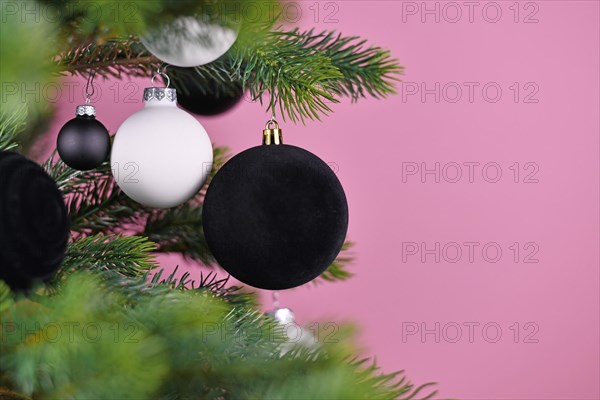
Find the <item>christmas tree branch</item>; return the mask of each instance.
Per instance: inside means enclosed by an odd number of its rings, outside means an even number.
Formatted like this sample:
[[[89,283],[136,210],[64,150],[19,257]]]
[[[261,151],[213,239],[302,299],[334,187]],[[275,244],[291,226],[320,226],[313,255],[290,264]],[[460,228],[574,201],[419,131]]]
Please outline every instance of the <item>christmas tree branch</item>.
[[[211,399],[264,398],[314,398],[415,399],[419,391],[398,373],[381,374],[375,364],[369,365],[366,360],[355,361],[350,355],[355,352],[346,328],[341,327],[333,340],[323,341],[316,349],[300,348],[281,356],[279,349],[284,337],[280,326],[254,309],[238,306],[197,291],[171,290],[165,285],[148,286],[139,289],[135,298],[129,298],[127,292],[106,287],[93,273],[77,273],[68,277],[53,296],[34,296],[33,300],[19,299],[2,312],[2,326],[11,326],[10,330],[0,330],[0,373],[2,384],[17,394],[37,398],[188,398]],[[136,286],[140,280],[134,279],[131,284]],[[54,335],[58,328],[63,334]]]
[[[149,217],[141,233],[148,236],[151,240],[157,243],[161,252],[173,252],[181,254],[190,259],[200,262],[205,265],[213,265],[215,261],[207,246],[202,227],[202,210],[201,206],[193,206],[188,203],[170,210],[155,213]]]
[[[329,104],[338,102],[341,96],[349,97],[353,100],[368,96],[379,98],[394,93],[394,83],[402,72],[402,67],[391,57],[390,52],[378,47],[366,47],[365,41],[355,37],[347,37],[331,32],[316,33],[312,30],[304,32],[296,29],[291,31],[278,31],[259,34],[256,41],[246,38],[235,45],[224,57],[208,65],[195,67],[197,84],[209,79],[226,86],[230,81],[240,81],[255,100],[263,102],[263,96],[274,94],[269,100],[268,109],[278,111],[283,118],[288,118],[295,122],[307,119],[318,119],[331,111]],[[134,38],[108,40],[105,44],[89,44],[81,48],[75,48],[60,55],[58,63],[63,73],[79,74],[85,76],[91,69],[105,77],[150,76],[161,62],[153,56]],[[178,70],[172,69],[168,72],[177,76]]]
[[[141,209],[118,188],[112,176],[109,164],[105,163],[94,170],[88,171],[80,171],[70,168],[61,160],[54,161],[55,158],[53,154],[44,165],[46,171],[55,181],[65,197],[70,220],[71,233],[76,237],[83,235],[93,235],[99,233],[107,234],[121,231],[129,224],[135,225],[144,221],[145,211]]]
[[[247,307],[255,307],[258,303],[255,293],[245,291],[242,287],[236,286],[226,286],[230,278],[229,274],[226,278],[220,278],[217,273],[212,271],[207,274],[200,272],[198,281],[194,280],[190,272],[183,273],[179,279],[175,277],[178,270],[178,266],[165,278],[162,277],[163,271],[162,269],[153,274],[151,278],[151,283],[154,287],[162,285],[171,289],[185,291],[189,290],[202,291],[208,291],[212,295],[220,298],[233,305]]]
[[[17,147],[17,135],[22,131],[26,124],[27,114],[27,107],[23,105],[15,112],[10,114],[0,110],[0,151],[4,150],[4,151],[13,149]]]
[[[58,63],[59,69],[64,73],[77,74],[87,78],[88,74],[93,71],[106,78],[114,77],[120,79],[124,76],[136,76],[149,77],[161,65],[161,61],[149,53],[139,41],[132,38],[112,39],[102,44],[90,43],[82,47],[76,47],[68,50],[60,55]]]
[[[370,46],[366,47],[367,41],[354,36],[346,37],[334,32],[323,32],[317,33],[312,29],[308,31],[302,31],[295,29],[289,32],[282,32],[278,33],[284,40],[295,42],[297,47],[310,48],[316,50],[326,55],[335,67],[343,74],[343,78],[335,80],[333,84],[338,94],[349,97],[355,101],[368,95],[377,98],[383,98],[395,93],[394,83],[399,81],[398,77],[403,73],[403,67],[398,64],[398,60],[392,58],[391,52],[378,47]]]
[[[69,244],[65,258],[58,273],[54,278],[59,281],[70,274],[77,271],[99,271],[122,277],[140,277],[158,266],[153,253],[156,249],[156,244],[144,237],[136,236],[102,235],[98,234],[73,241]]]

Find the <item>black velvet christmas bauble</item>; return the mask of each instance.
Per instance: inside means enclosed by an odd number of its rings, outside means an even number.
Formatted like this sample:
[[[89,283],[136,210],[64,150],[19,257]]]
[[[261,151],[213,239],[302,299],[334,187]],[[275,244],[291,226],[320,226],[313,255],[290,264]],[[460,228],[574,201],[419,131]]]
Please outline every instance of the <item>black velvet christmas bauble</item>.
[[[61,194],[55,183],[39,165],[14,152],[0,151],[0,280],[4,281],[14,290],[28,289],[35,280],[44,280],[52,276],[61,263],[65,253],[69,231],[67,211]]]
[[[215,116],[227,112],[237,104],[243,97],[243,89],[241,83],[235,83],[231,82],[224,86],[213,80],[205,80],[199,83],[198,78],[193,78],[189,75],[196,72],[187,71],[174,76],[171,81],[172,86],[177,89],[177,101],[180,106],[189,112],[203,116]],[[186,69],[178,68],[180,71]]]
[[[97,120],[94,116],[79,115],[66,123],[60,130],[57,140],[57,150],[62,160],[69,166],[74,169],[81,170],[90,170],[97,167],[106,160],[110,151],[110,137],[108,132],[102,123]]]
[[[334,260],[342,248],[348,225],[348,206],[342,186],[331,168],[317,156],[299,147],[282,145],[263,145],[249,149],[235,156],[218,171],[207,190],[203,212],[203,224],[205,236],[209,247],[219,264],[236,279],[254,287],[273,290],[293,288],[308,282],[320,275]]]

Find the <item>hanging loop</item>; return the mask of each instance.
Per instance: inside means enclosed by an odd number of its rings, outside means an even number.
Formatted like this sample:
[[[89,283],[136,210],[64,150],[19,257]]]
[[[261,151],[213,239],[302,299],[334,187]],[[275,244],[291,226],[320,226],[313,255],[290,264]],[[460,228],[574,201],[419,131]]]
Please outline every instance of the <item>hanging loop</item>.
[[[154,86],[155,79],[159,76],[163,76],[166,80],[166,88],[169,88],[170,84],[170,79],[166,72],[167,67],[166,65],[163,65],[159,66],[155,74],[152,76],[151,81]]]
[[[95,76],[95,71],[92,70],[88,76],[86,85],[85,90],[86,98],[85,100],[86,104],[90,104],[91,100],[91,98],[94,94],[95,93],[95,89],[93,84],[93,80]]]
[[[271,116],[270,121],[275,122],[276,115],[275,111],[278,100],[279,100],[277,91],[271,91],[271,99],[272,97],[271,106]]]
[[[283,65],[281,65],[278,71],[276,81],[274,86],[272,86],[270,91],[271,97],[271,105],[270,103],[271,111],[271,121],[275,122],[276,123],[275,119],[276,117],[276,107],[279,100],[278,92],[277,90],[277,86],[279,83],[280,76],[283,68]]]
[[[268,120],[265,126],[265,130],[270,130],[279,129],[279,126],[277,121],[273,118],[272,118]]]

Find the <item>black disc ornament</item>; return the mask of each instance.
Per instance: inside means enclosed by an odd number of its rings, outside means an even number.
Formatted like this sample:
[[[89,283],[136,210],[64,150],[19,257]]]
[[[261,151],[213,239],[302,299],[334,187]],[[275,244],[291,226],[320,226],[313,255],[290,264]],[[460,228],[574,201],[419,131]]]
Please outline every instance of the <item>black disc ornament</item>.
[[[243,88],[241,82],[229,82],[226,84],[219,83],[212,79],[198,80],[199,78],[192,78],[192,74],[196,74],[193,68],[172,68],[172,70],[179,72],[171,78],[172,86],[177,89],[177,100],[179,105],[189,112],[203,116],[215,116],[227,112],[237,104],[243,97]]]
[[[345,239],[348,223],[348,206],[342,186],[331,168],[317,156],[301,148],[280,143],[280,131],[275,121],[275,129],[265,129],[264,144],[247,150],[237,155],[220,168],[207,189],[203,211],[203,227],[208,246],[220,265],[235,278],[247,284],[258,288],[276,290],[292,288],[306,283],[319,276],[334,260],[340,251]]]
[[[88,105],[77,106],[76,117],[67,122],[60,130],[57,140],[57,150],[62,160],[70,167],[77,170],[90,170],[96,168],[106,160],[110,151],[110,137],[108,131],[103,124],[96,119],[95,114],[95,107]]]
[[[55,183],[39,165],[14,152],[0,151],[0,279],[7,283],[14,291],[28,289],[35,280],[44,280],[52,276],[61,263],[65,253],[69,231],[67,211],[61,194]]]

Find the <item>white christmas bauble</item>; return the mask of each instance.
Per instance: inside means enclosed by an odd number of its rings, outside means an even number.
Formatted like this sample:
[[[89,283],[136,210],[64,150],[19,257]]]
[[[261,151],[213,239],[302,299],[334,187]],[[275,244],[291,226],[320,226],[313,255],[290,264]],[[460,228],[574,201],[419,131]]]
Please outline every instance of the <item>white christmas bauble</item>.
[[[144,46],[155,56],[166,63],[180,67],[192,67],[211,63],[227,52],[237,39],[238,31],[234,29],[216,24],[202,21],[190,16],[184,16],[176,19],[171,23],[152,30],[140,38]]]
[[[145,206],[157,208],[170,208],[183,203],[195,195],[205,182],[212,168],[213,152],[210,140],[203,126],[192,116],[176,106],[176,90],[171,88],[145,88],[144,93],[144,108],[128,117],[119,128],[112,143],[111,164],[113,175],[118,185],[126,195]]]

